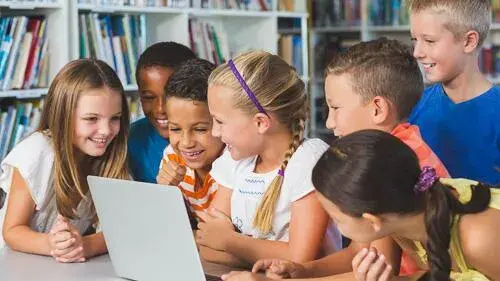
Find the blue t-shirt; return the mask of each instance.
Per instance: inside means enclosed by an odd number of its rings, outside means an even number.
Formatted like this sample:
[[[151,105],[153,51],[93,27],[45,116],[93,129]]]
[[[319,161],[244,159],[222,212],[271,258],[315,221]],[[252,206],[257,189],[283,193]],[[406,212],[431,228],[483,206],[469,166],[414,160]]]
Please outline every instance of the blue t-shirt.
[[[410,123],[418,125],[423,138],[444,164],[453,178],[466,178],[490,184],[500,184],[500,87],[494,86],[484,93],[470,100],[456,104],[447,96],[441,84],[435,84],[426,89],[421,99],[414,109],[409,119]]]
[[[147,118],[142,118],[131,125],[130,133],[128,141],[129,167],[134,180],[143,182],[156,183],[156,177],[158,173],[160,162],[163,156],[163,151],[169,143],[167,139],[163,138],[151,124]]]

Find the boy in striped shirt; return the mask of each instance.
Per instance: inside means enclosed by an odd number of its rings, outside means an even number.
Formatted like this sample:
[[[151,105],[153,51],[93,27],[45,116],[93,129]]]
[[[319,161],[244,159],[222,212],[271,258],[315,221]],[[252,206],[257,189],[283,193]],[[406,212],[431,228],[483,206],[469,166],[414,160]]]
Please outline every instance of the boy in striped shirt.
[[[212,63],[201,59],[192,59],[182,64],[170,78],[166,90],[167,95],[166,106],[169,123],[168,127],[169,131],[170,145],[165,148],[156,182],[161,184],[178,186],[182,191],[191,212],[207,210],[217,190],[217,184],[209,174],[213,161],[221,155],[225,145],[217,138],[213,137],[211,133],[212,125],[212,120],[207,103],[207,81],[211,72],[215,67]]]

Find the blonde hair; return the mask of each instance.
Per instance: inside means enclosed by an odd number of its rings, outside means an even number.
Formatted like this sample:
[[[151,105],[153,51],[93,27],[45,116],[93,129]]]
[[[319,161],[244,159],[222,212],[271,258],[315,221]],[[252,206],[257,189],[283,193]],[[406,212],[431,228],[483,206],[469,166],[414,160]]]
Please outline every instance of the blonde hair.
[[[304,84],[294,69],[278,56],[262,51],[254,51],[240,55],[233,60],[235,66],[266,112],[274,114],[280,122],[286,126],[292,133],[292,141],[286,153],[285,158],[281,166],[281,171],[285,171],[288,162],[302,142],[304,137],[305,123],[308,114],[307,97]],[[209,77],[208,84],[223,86],[234,90],[234,106],[252,116],[260,112],[243,89],[227,63],[216,68]],[[280,194],[284,176],[277,175],[267,189],[254,217],[253,225],[263,233],[271,233],[276,204]]]
[[[58,213],[73,220],[76,216],[75,212],[80,201],[86,200],[92,211],[93,222],[97,221],[94,205],[87,188],[86,175],[95,175],[105,177],[124,179],[128,178],[126,155],[127,155],[127,142],[129,122],[129,114],[128,107],[122,84],[114,71],[105,63],[99,60],[87,59],[73,60],[63,67],[56,76],[50,86],[46,99],[38,131],[50,137],[55,156],[53,174],[54,190]],[[73,142],[74,128],[74,115],[80,95],[87,90],[103,88],[107,87],[121,95],[122,99],[122,111],[120,121],[120,131],[110,144],[103,156],[89,159],[89,168],[79,167],[77,166]]]
[[[491,8],[491,0],[410,0],[409,7],[410,12],[420,12],[424,10],[430,10],[438,14],[447,16],[447,24],[444,26],[453,33],[457,37],[464,35],[467,32],[471,30],[477,31],[479,35],[478,47],[480,47],[483,43],[488,34],[490,28],[492,15]]]

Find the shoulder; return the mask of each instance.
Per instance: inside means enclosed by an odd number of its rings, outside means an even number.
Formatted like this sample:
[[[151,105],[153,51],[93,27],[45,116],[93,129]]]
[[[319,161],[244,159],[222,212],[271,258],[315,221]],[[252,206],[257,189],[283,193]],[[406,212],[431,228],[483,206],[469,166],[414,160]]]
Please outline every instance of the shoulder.
[[[301,163],[303,164],[308,162],[312,162],[316,163],[317,161],[324,153],[329,147],[329,145],[320,139],[317,138],[305,139],[292,156],[289,163],[295,162],[293,163]]]
[[[484,268],[493,260],[493,264],[500,259],[500,245],[497,234],[500,230],[500,225],[497,223],[500,219],[500,211],[491,208],[476,214],[468,214],[462,216],[458,227],[459,231],[459,239],[464,256],[467,262],[477,269]]]
[[[143,137],[151,133],[152,126],[147,118],[144,117],[136,121],[130,125],[129,140],[128,138],[129,144],[132,144],[140,141],[146,138]]]
[[[40,132],[35,132],[17,144],[7,156],[4,160],[4,162],[32,161],[36,161],[42,159],[46,154],[52,155],[53,153],[52,142],[48,136]]]

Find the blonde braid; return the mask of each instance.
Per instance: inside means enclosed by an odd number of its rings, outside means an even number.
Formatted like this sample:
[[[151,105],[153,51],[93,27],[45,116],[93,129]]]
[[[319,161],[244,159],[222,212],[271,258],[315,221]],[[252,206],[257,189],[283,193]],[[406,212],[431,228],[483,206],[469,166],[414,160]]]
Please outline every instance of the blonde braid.
[[[264,194],[261,202],[256,212],[253,223],[254,227],[264,234],[268,234],[271,232],[276,206],[281,190],[284,178],[284,173],[290,159],[303,141],[305,126],[305,119],[294,119],[292,125],[292,141],[289,148],[285,154],[285,158],[280,168],[281,173],[276,176],[271,183]]]

